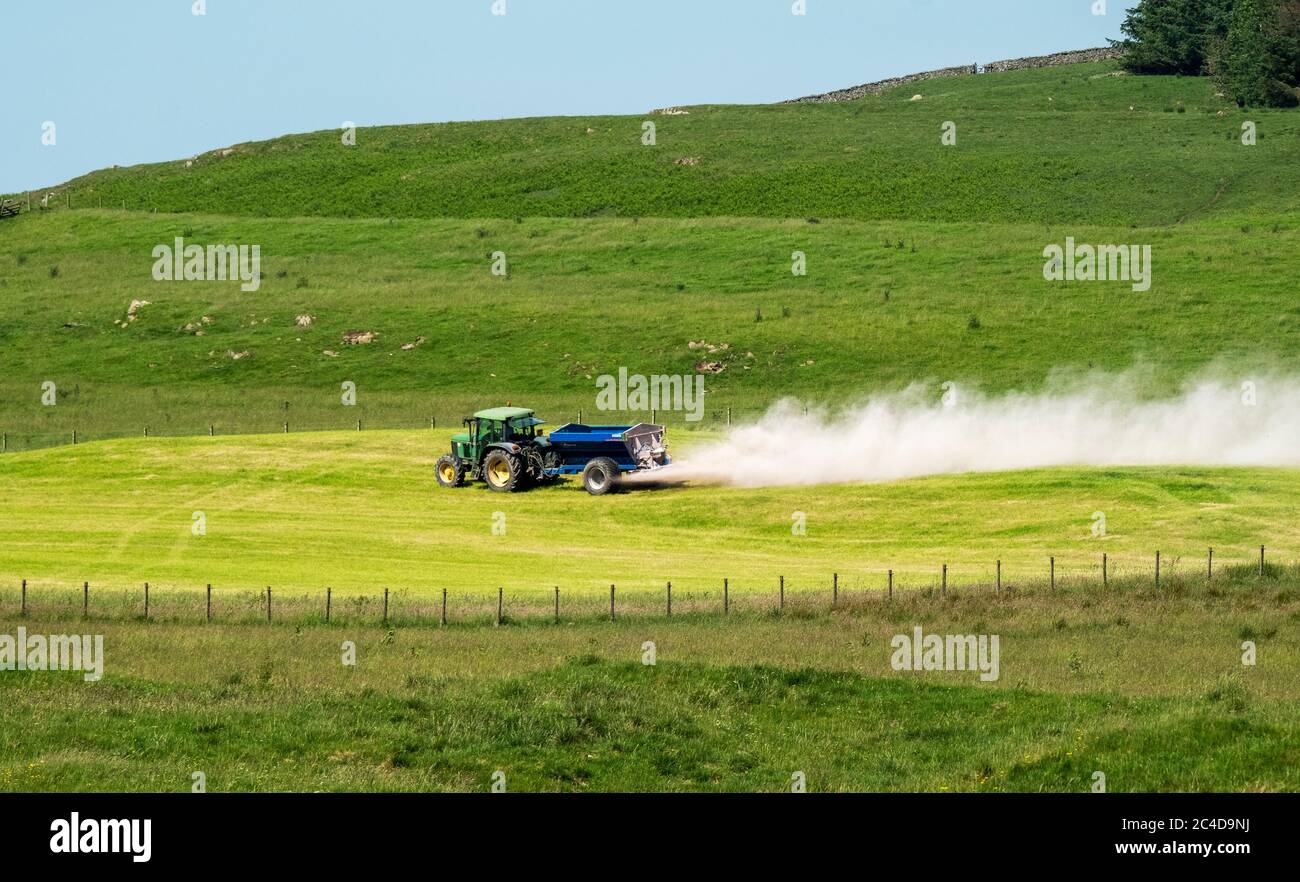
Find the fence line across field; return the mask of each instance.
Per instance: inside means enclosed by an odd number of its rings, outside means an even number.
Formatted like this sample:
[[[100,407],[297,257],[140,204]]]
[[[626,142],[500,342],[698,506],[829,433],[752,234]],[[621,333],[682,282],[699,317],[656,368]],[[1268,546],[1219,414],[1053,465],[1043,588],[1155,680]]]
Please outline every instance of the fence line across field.
[[[672,580],[665,580],[662,590],[620,592],[617,583],[609,584],[607,610],[600,594],[589,590],[563,592],[560,586],[507,593],[503,584],[490,593],[466,591],[454,595],[446,589],[406,589],[395,593],[386,585],[380,594],[349,592],[336,596],[332,585],[320,589],[222,588],[214,605],[214,587],[210,582],[201,589],[175,588],[163,592],[156,581],[128,587],[95,587],[88,579],[71,589],[80,595],[76,604],[66,582],[52,580],[41,585],[22,579],[12,608],[4,595],[13,589],[0,587],[0,613],[15,612],[23,618],[35,613],[37,593],[48,599],[40,607],[81,614],[84,620],[105,609],[92,610],[92,597],[110,597],[110,612],[139,620],[179,621],[177,608],[205,621],[276,621],[276,609],[288,609],[288,616],[316,618],[327,624],[343,620],[447,626],[452,619],[500,626],[516,620],[563,620],[565,612],[577,617],[619,619],[620,615],[674,617],[674,612],[731,614],[734,609],[730,576],[707,588],[683,591],[680,579],[675,594]],[[904,585],[891,567],[867,581],[859,572],[856,587],[848,589],[837,570],[826,581],[788,593],[785,575],[774,577],[763,591],[748,586],[741,596],[748,610],[781,614],[792,604],[805,611],[819,606],[818,597],[830,600],[827,609],[834,610],[861,600],[894,601],[896,592],[945,600],[950,596],[949,565],[941,564],[931,579]],[[1110,553],[1105,553],[1086,573],[1063,578],[1056,555],[1045,556],[1044,572],[1019,579],[1054,593],[1067,578],[1076,586],[1108,589],[1115,577]],[[1127,575],[1130,582],[1160,590],[1170,576],[1168,558],[1157,550],[1148,561],[1147,574]],[[989,590],[997,598],[1015,595],[1015,583],[1005,579],[1001,559],[994,561],[994,579],[952,586],[965,591]],[[1246,563],[1231,564],[1262,579],[1269,570],[1265,545]],[[1216,549],[1209,548],[1193,579],[1210,585],[1215,579]],[[64,600],[49,604],[51,591]]]
[[[72,427],[57,431],[42,429],[38,431],[0,430],[0,453],[17,452],[135,437],[156,438],[234,437],[250,435],[353,431],[412,431],[459,427],[461,417],[444,411],[375,419],[350,417],[337,421],[315,416],[267,419],[253,423],[245,422],[234,425],[215,420],[180,427],[142,423],[135,429],[119,428],[103,431],[87,431],[84,426]],[[700,421],[688,421],[682,412],[661,410],[604,412],[585,408],[560,413],[556,421],[571,421],[582,423],[588,418],[611,424],[648,419],[678,429],[730,427],[734,421],[757,419],[768,411],[762,406],[738,407],[724,406],[709,409]]]

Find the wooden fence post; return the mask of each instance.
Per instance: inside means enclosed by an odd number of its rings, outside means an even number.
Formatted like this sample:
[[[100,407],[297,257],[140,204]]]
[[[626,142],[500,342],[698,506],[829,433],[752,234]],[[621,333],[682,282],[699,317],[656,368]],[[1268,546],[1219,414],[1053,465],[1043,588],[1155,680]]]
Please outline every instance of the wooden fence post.
[[[888,571],[888,598],[892,601],[893,593],[893,573],[892,569]]]
[[[495,625],[499,627],[502,623],[503,607],[503,587],[499,585],[498,592],[498,602]]]
[[[833,590],[832,607],[837,606],[838,602],[838,573],[833,573]]]
[[[88,616],[88,582],[83,582],[83,618]]]
[[[383,623],[387,626],[389,617],[389,588],[385,587],[384,592]]]
[[[210,623],[212,616],[212,606],[211,602],[212,586],[208,582],[206,590],[206,620]]]
[[[26,617],[27,605],[27,579],[22,579],[20,616]]]
[[[446,626],[448,622],[447,613],[447,590],[445,587],[442,591],[442,598],[440,623],[442,626]]]
[[[941,596],[946,597],[947,578],[948,570],[948,566],[945,562],[942,567],[941,592]]]
[[[1157,550],[1155,556],[1155,585],[1158,589],[1160,582],[1160,572],[1161,554],[1159,550]]]
[[[1108,587],[1108,557],[1107,553],[1103,553],[1103,559],[1102,563],[1103,567],[1103,588]]]
[[[672,614],[672,585],[671,581],[668,581],[666,590],[667,594],[667,604],[666,611],[669,618]]]
[[[999,558],[996,563],[996,574],[995,593],[1000,595],[1001,589],[1001,562]]]
[[[1260,579],[1265,575],[1265,546],[1261,544],[1260,549],[1259,573]]]
[[[270,586],[267,586],[266,593],[267,619],[268,623],[272,621],[272,590]]]
[[[779,577],[779,608],[783,611],[785,604],[784,577],[783,575]]]
[[[724,615],[729,614],[729,579],[724,578]]]
[[[555,621],[558,624],[560,620],[560,590],[559,586],[555,586],[554,591]]]
[[[149,582],[144,582],[144,617],[147,621],[149,617]]]
[[[332,602],[332,588],[327,585],[327,592],[325,618],[326,624],[330,623]]]
[[[1055,561],[1054,556],[1049,557],[1050,563],[1050,579],[1049,583],[1051,591],[1055,589]]]
[[[1207,583],[1212,581],[1213,571],[1213,548],[1209,546],[1207,560]]]
[[[610,620],[612,623],[615,619],[615,584],[610,584]]]

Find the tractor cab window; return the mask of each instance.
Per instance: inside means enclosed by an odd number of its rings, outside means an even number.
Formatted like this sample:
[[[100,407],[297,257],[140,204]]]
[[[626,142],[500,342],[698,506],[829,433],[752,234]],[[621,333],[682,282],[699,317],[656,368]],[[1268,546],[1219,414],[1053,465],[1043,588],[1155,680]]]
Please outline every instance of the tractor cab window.
[[[482,444],[490,444],[503,440],[502,435],[502,424],[489,420],[479,420],[477,424],[477,439]]]
[[[508,438],[533,439],[536,435],[536,429],[531,417],[525,417],[509,421],[508,425]]]

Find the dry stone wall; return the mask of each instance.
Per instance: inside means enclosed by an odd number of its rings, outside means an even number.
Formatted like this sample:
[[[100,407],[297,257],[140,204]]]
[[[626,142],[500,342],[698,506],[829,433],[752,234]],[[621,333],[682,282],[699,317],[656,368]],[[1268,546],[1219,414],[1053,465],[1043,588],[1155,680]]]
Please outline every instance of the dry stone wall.
[[[1125,52],[1121,47],[1113,46],[1063,52],[1046,55],[996,61],[983,65],[976,64],[952,67],[891,78],[844,89],[790,100],[782,103],[826,103],[851,100],[870,95],[877,95],[892,88],[936,78],[969,75],[985,72],[1001,72],[1105,60],[1121,57]]]

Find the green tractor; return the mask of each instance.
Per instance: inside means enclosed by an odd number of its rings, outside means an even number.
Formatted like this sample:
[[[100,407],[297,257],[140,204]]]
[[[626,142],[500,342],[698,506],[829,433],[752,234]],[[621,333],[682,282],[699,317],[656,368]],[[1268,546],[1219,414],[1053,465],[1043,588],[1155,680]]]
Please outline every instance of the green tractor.
[[[484,480],[491,489],[506,493],[523,489],[529,484],[547,482],[545,438],[536,428],[545,422],[535,417],[533,410],[515,407],[498,407],[480,411],[463,421],[468,431],[454,434],[451,440],[452,452],[439,458],[435,467],[438,483],[445,487],[458,487],[467,480]]]

